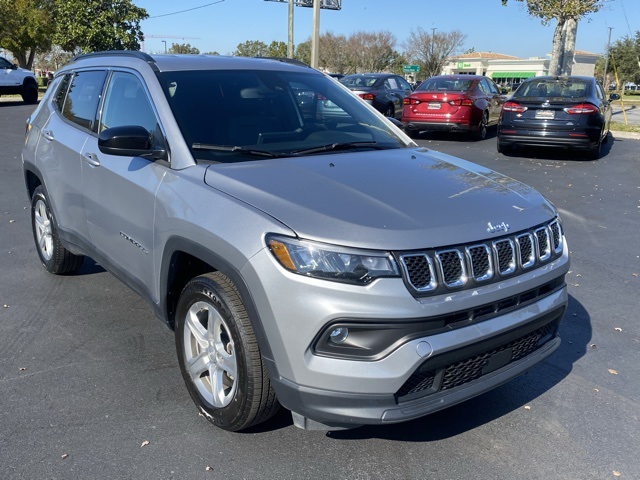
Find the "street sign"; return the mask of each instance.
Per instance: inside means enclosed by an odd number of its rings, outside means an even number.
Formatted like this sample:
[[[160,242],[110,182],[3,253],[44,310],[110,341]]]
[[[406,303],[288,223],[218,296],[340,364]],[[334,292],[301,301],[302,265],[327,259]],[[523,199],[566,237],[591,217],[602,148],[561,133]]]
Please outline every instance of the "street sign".
[[[403,65],[403,72],[406,73],[417,73],[420,71],[420,67],[417,65]]]

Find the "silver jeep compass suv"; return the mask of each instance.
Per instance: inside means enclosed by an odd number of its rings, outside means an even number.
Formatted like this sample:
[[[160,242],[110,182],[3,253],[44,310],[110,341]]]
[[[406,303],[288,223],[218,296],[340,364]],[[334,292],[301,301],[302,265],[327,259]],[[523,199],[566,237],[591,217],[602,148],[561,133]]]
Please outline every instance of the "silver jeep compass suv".
[[[267,419],[282,405],[292,412],[295,425],[305,428],[339,428],[407,421],[469,399],[505,382],[547,357],[559,346],[558,328],[568,300],[564,278],[569,266],[568,251],[558,213],[548,201],[528,186],[472,163],[417,146],[391,122],[325,74],[289,61],[208,56],[147,55],[139,52],[105,52],[80,56],[59,71],[28,123],[23,162],[37,252],[45,269],[58,275],[80,269],[84,255],[90,256],[147,300],[158,316],[174,329],[179,363],[188,391],[201,412],[213,423],[227,430],[241,430]]]

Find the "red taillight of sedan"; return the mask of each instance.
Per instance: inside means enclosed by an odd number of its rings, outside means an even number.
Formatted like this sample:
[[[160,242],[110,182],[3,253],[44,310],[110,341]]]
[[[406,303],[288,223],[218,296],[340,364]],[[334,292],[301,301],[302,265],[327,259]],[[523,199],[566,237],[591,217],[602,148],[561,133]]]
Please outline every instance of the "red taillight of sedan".
[[[451,100],[446,103],[448,103],[453,106],[473,106],[473,100],[472,100],[468,98],[462,98],[464,99],[459,99]]]
[[[510,101],[508,101],[503,104],[502,110],[511,112],[520,113],[526,112],[525,111],[529,108],[524,106],[523,106],[516,102]]]
[[[403,105],[417,105],[421,103],[421,100],[413,98],[407,97],[403,99]]]
[[[371,93],[362,93],[358,94],[362,99],[367,100],[372,100],[374,99],[374,95]]]
[[[583,103],[585,104],[580,104],[570,107],[564,109],[565,112],[569,114],[594,114],[599,112],[597,107],[589,103]]]

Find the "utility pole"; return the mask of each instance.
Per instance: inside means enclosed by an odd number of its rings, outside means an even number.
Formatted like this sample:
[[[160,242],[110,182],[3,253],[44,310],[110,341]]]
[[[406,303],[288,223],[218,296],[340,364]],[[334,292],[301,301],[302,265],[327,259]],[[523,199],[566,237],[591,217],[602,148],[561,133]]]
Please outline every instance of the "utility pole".
[[[610,44],[611,34],[613,27],[608,27],[609,29],[608,40],[607,44],[605,62],[603,80],[603,85],[606,93],[608,91],[607,76],[607,71],[610,52]]]
[[[289,58],[293,58],[294,54],[294,0],[288,0],[288,33],[287,56]]]
[[[320,0],[313,0],[313,23],[312,34],[311,57],[311,67],[317,69],[318,67],[319,43],[319,32],[320,10]]]

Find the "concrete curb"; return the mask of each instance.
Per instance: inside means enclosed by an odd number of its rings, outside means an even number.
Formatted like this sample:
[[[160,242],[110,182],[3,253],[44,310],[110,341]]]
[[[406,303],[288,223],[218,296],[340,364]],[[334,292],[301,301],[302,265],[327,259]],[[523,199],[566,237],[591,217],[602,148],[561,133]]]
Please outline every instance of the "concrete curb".
[[[610,132],[614,139],[629,139],[640,140],[640,133],[634,132],[619,131],[611,130]]]

